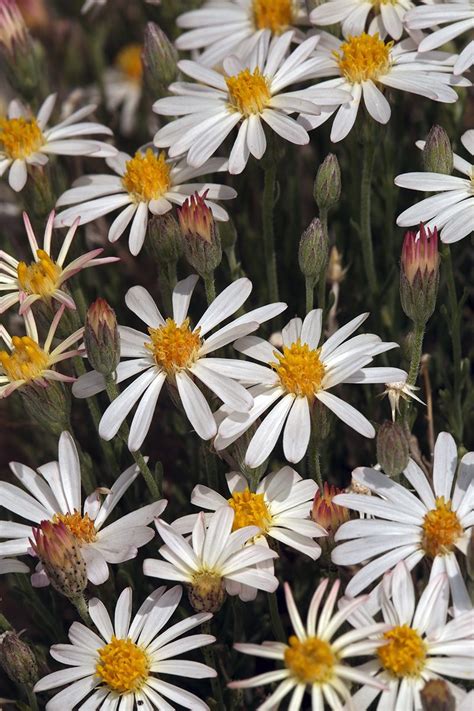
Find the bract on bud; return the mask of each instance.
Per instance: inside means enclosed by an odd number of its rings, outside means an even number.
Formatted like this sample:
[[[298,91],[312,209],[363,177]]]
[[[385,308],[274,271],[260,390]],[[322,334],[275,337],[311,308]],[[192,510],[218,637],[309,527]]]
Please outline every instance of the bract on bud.
[[[146,244],[158,265],[177,262],[182,255],[183,251],[183,240],[179,224],[170,211],[162,215],[156,215],[148,222],[148,230]]]
[[[120,340],[115,312],[104,299],[99,298],[91,304],[87,312],[84,333],[84,340],[89,361],[95,370],[104,375],[109,375],[115,372],[120,359]]]
[[[49,381],[46,387],[32,383],[20,389],[19,392],[29,416],[39,425],[54,434],[58,436],[65,430],[69,429],[70,425],[70,416],[71,406],[70,391],[65,388],[64,384],[58,381]]]
[[[333,499],[336,495],[344,493],[344,490],[336,487],[325,482],[323,488],[322,492],[318,489],[315,495],[312,508],[311,515],[312,520],[322,526],[327,531],[328,536],[324,538],[318,539],[322,546],[334,544],[334,537],[335,533],[340,526],[350,518],[350,513],[348,509],[333,503]]]
[[[219,233],[210,208],[205,203],[206,192],[201,196],[196,192],[188,198],[178,210],[178,219],[183,239],[184,253],[189,264],[202,276],[213,272],[221,262],[222,256],[222,251]]]
[[[407,467],[409,459],[409,444],[403,429],[397,422],[387,421],[383,422],[378,431],[376,441],[377,459],[383,470],[389,477],[398,476]]]
[[[52,586],[59,592],[70,599],[76,598],[82,594],[87,584],[87,578],[86,565],[76,538],[62,521],[55,523],[48,521],[42,521],[39,527],[33,529],[34,540],[30,539],[31,546],[40,560]]]
[[[0,636],[0,664],[3,668],[11,680],[17,683],[33,686],[38,679],[38,665],[34,654],[29,645],[25,642],[14,631],[8,631]]]
[[[142,57],[144,72],[144,79],[147,87],[154,98],[159,98],[167,95],[169,84],[176,80],[178,73],[177,63],[178,61],[178,55],[177,51],[166,35],[156,23],[149,22],[146,27],[144,37],[144,43]]]
[[[413,322],[425,324],[431,316],[435,307],[439,281],[439,258],[437,229],[427,231],[421,223],[418,237],[415,232],[406,232],[404,240],[401,258],[400,291],[401,304],[405,313]]]
[[[33,95],[39,85],[40,73],[40,64],[34,44],[20,11],[15,0],[0,0],[0,51],[4,58],[7,72],[7,77],[12,86],[24,96],[29,97]]]
[[[329,154],[324,160],[318,169],[314,185],[314,198],[320,210],[327,210],[334,206],[339,202],[341,191],[341,176],[339,163],[337,157],[333,154]]]
[[[319,219],[315,217],[312,221],[301,237],[298,256],[300,269],[304,276],[313,279],[314,283],[318,282],[322,276],[326,267],[328,260],[329,247],[328,236]]]
[[[455,699],[445,681],[441,679],[432,679],[426,683],[420,693],[421,702],[423,711],[455,711],[456,707]]]
[[[221,608],[225,600],[226,596],[224,581],[221,576],[208,572],[203,571],[196,575],[192,585],[188,586],[188,596],[190,603],[195,611],[200,612],[210,612],[215,613]]]
[[[423,150],[423,162],[425,171],[446,174],[451,174],[453,170],[453,154],[450,141],[446,131],[438,125],[434,125],[431,129],[427,137]]]

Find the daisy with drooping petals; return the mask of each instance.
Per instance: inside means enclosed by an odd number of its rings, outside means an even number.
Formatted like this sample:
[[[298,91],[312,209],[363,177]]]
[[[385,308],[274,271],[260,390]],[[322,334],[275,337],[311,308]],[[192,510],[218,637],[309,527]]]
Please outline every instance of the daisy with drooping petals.
[[[75,181],[74,186],[58,199],[56,206],[74,205],[56,215],[55,226],[72,225],[74,221],[80,218],[80,224],[85,224],[121,208],[120,212],[110,226],[108,237],[110,242],[116,242],[131,223],[129,247],[132,254],[137,255],[142,248],[147,229],[149,214],[163,214],[172,209],[172,204],[180,205],[195,192],[206,193],[205,201],[212,211],[215,219],[225,221],[229,219],[227,212],[213,201],[233,199],[237,194],[233,188],[218,183],[188,183],[191,179],[211,172],[227,170],[227,160],[217,159],[208,161],[197,169],[190,168],[185,161],[169,161],[163,151],[159,153],[149,148],[144,151],[138,150],[133,158],[124,152],[105,162],[118,174],[114,176],[108,174],[85,176]]]
[[[73,113],[55,126],[46,128],[56,101],[56,94],[46,97],[35,118],[17,99],[11,102],[8,109],[8,116],[0,119],[0,177],[9,169],[8,181],[11,188],[17,192],[22,190],[26,183],[28,165],[44,166],[49,161],[48,154],[103,157],[116,155],[117,151],[113,146],[86,137],[93,134],[101,134],[112,135],[112,131],[102,124],[81,121],[95,110],[95,105],[86,106]]]
[[[319,114],[321,105],[333,109],[348,99],[348,94],[339,90],[314,88],[290,92],[281,91],[291,85],[313,77],[321,60],[311,57],[320,38],[311,36],[287,56],[287,52],[293,37],[293,32],[287,32],[270,44],[270,33],[266,31],[261,35],[255,48],[250,54],[240,59],[229,55],[223,62],[224,75],[188,60],[177,63],[180,70],[200,83],[182,82],[171,84],[169,90],[177,95],[160,99],[152,106],[156,113],[169,116],[182,116],[160,129],[154,137],[155,146],[168,147],[171,157],[187,152],[186,160],[190,166],[199,167],[216,151],[233,129],[239,125],[239,130],[229,157],[229,173],[236,174],[243,172],[251,153],[258,161],[264,155],[267,145],[263,124],[286,140],[299,145],[308,144],[309,134],[290,114],[302,112]]]
[[[414,584],[405,563],[399,562],[392,572],[385,574],[381,591],[381,607],[384,620],[389,627],[380,638],[385,642],[377,649],[376,657],[361,668],[387,687],[382,693],[376,709],[380,710],[389,708],[401,711],[417,711],[422,708],[420,693],[426,682],[432,679],[444,678],[456,700],[456,709],[467,696],[465,691],[451,682],[451,678],[470,680],[474,679],[474,644],[472,631],[474,627],[474,612],[471,610],[448,622],[447,617],[449,590],[447,575],[441,574],[431,579],[416,604]],[[354,708],[365,711],[374,701],[381,692],[372,686],[364,685],[351,699]],[[354,612],[350,620],[355,626],[364,628],[375,623],[364,606]]]
[[[36,301],[42,299],[54,299],[72,309],[76,308],[74,300],[69,293],[65,292],[62,288],[66,281],[83,269],[117,261],[118,257],[95,258],[103,252],[102,248],[93,250],[75,259],[64,268],[64,263],[78,226],[77,222],[72,225],[63,241],[57,260],[52,259],[51,244],[53,225],[55,215],[54,211],[50,214],[45,230],[42,249],[38,244],[27,213],[22,213],[28,239],[34,261],[28,265],[25,261],[20,262],[0,249],[0,291],[10,292],[0,298],[0,314],[20,301],[20,315]]]
[[[103,583],[109,576],[108,563],[119,563],[136,557],[138,549],[153,538],[154,532],[148,525],[162,513],[167,501],[162,500],[136,510],[104,528],[105,521],[138,475],[140,471],[135,464],[121,474],[101,504],[99,492],[94,492],[86,499],[81,514],[81,476],[79,456],[72,436],[67,431],[60,435],[58,450],[58,462],[51,462],[41,466],[36,471],[18,462],[12,462],[9,467],[29,493],[7,482],[0,482],[0,506],[33,523],[29,525],[2,520],[0,527],[0,537],[8,539],[0,544],[0,555],[26,555],[29,551],[33,528],[42,521],[62,522],[75,537],[87,567],[87,578],[95,585]],[[40,563],[37,573],[31,578],[36,586],[47,585],[49,581]]]
[[[34,385],[47,386],[49,381],[74,382],[74,377],[62,374],[55,370],[55,366],[60,362],[84,353],[80,348],[69,349],[83,337],[84,328],[80,328],[51,350],[53,340],[60,320],[66,306],[62,305],[54,317],[43,345],[40,346],[36,323],[31,310],[25,311],[24,318],[26,336],[11,336],[3,325],[0,325],[0,341],[3,340],[9,350],[0,350],[0,399],[9,396],[17,389],[23,386]]]
[[[420,42],[418,49],[421,53],[436,49],[457,37],[474,30],[474,4],[465,0],[446,0],[448,1],[434,3],[430,2],[425,6],[414,7],[405,17],[407,28],[415,30],[431,29],[438,25],[447,25],[444,27],[436,29]],[[456,61],[454,68],[454,74],[458,75],[469,69],[474,64],[474,40],[470,40],[464,48]]]
[[[232,409],[238,411],[250,410],[253,401],[246,389],[237,382],[238,371],[228,366],[227,359],[208,358],[210,353],[257,329],[259,324],[281,313],[287,306],[282,303],[271,304],[249,312],[205,338],[210,331],[240,308],[252,290],[252,283],[246,278],[238,279],[218,295],[195,326],[191,328],[188,313],[189,304],[198,279],[195,274],[177,284],[173,292],[173,318],[164,319],[149,293],[141,286],[132,287],[125,296],[126,305],[148,326],[148,334],[128,327],[120,327],[121,356],[133,359],[119,364],[117,371],[117,383],[139,374],[139,377],[110,404],[101,420],[98,434],[108,441],[115,436],[124,420],[137,401],[141,400],[132,421],[128,443],[131,451],[139,449],[149,429],[159,395],[165,381],[176,390],[190,423],[200,437],[207,440],[217,433],[216,423],[206,398],[194,381],[199,380]],[[78,397],[87,397],[105,389],[104,377],[94,371],[79,378],[72,392]]]
[[[414,393],[420,388],[408,384],[405,379],[404,381],[390,383],[386,383],[386,388],[382,394],[382,396],[387,395],[390,404],[392,419],[394,423],[396,419],[396,414],[400,414],[400,399],[407,401],[411,399],[415,400],[425,406],[425,403]]]
[[[440,191],[433,195],[424,199],[401,213],[397,219],[397,224],[401,226],[408,226],[417,225],[422,221],[426,223],[424,227],[430,229],[437,228],[444,243],[452,243],[458,241],[472,232],[474,228],[474,164],[453,153],[454,168],[467,177],[463,177],[427,172],[417,172],[402,174],[394,178],[397,186],[419,191]],[[470,155],[474,156],[474,129],[470,129],[462,135],[461,142]],[[423,149],[426,141],[417,141],[417,148]]]
[[[335,503],[373,517],[369,519],[353,520],[343,524],[334,536],[339,545],[333,550],[332,559],[338,565],[355,565],[370,559],[351,579],[346,589],[348,595],[357,595],[402,559],[412,570],[423,558],[431,561],[431,578],[443,572],[448,575],[455,615],[472,608],[465,582],[455,552],[465,554],[474,522],[474,452],[465,454],[456,473],[458,463],[456,446],[452,436],[444,432],[437,437],[434,453],[432,485],[415,462],[410,459],[404,475],[415,491],[411,492],[379,471],[360,467],[353,472],[353,478],[372,492],[372,496],[357,494],[341,494],[334,498]]]
[[[253,600],[255,596],[255,589],[274,592],[278,586],[278,581],[272,570],[258,565],[270,562],[279,555],[264,545],[245,545],[260,532],[259,526],[245,526],[234,530],[235,511],[227,505],[217,509],[208,519],[207,526],[204,514],[199,513],[192,530],[192,536],[187,540],[172,527],[160,520],[156,520],[156,527],[165,543],[158,551],[165,560],[145,559],[143,567],[144,574],[162,579],[183,582],[188,586],[189,599],[195,609],[215,612],[222,606],[226,594],[237,595],[244,600]]]
[[[453,103],[459,98],[452,86],[470,86],[470,81],[461,77],[454,77],[452,73],[455,56],[438,52],[431,54],[421,55],[417,52],[415,43],[408,39],[399,43],[385,42],[377,35],[363,33],[351,37],[342,42],[334,38],[332,50],[323,49],[317,53],[321,60],[317,77],[338,77],[318,83],[317,89],[343,90],[351,94],[351,99],[338,108],[331,131],[331,141],[337,142],[345,138],[354,126],[362,97],[368,114],[378,123],[385,124],[389,121],[391,114],[390,104],[383,92],[386,88],[397,89],[422,96],[438,102]],[[298,121],[309,131],[321,125],[335,113],[336,109],[322,110],[320,116],[303,112]]]
[[[201,613],[189,616],[164,629],[180,603],[183,588],[176,586],[167,590],[162,586],[150,594],[131,621],[133,590],[129,587],[123,590],[116,604],[113,623],[102,601],[96,598],[90,600],[88,607],[90,616],[99,634],[80,623],[74,622],[68,631],[71,644],[56,644],[51,647],[50,654],[56,661],[70,666],[43,677],[33,688],[36,693],[60,687],[66,687],[46,703],[46,711],[61,711],[76,708],[92,711],[119,709],[123,711],[160,709],[170,711],[174,708],[167,700],[194,711],[208,711],[209,706],[194,694],[166,680],[168,675],[198,679],[216,677],[216,671],[203,663],[181,659],[181,654],[215,642],[215,637],[209,634],[183,635],[212,618],[211,614]]]
[[[137,113],[142,95],[143,73],[142,58],[142,45],[136,43],[127,45],[120,50],[114,60],[114,66],[104,70],[104,84],[107,108],[111,113],[120,109],[120,130],[122,134],[129,135],[135,128]]]
[[[340,581],[334,583],[322,608],[321,603],[329,582],[326,578],[317,587],[310,603],[306,625],[302,621],[293,598],[289,585],[285,583],[286,604],[294,632],[289,638],[287,643],[265,641],[262,645],[237,643],[233,646],[239,652],[280,662],[284,667],[244,680],[231,682],[228,687],[236,689],[248,689],[279,682],[274,692],[261,704],[257,707],[258,711],[269,711],[278,708],[281,701],[292,691],[289,709],[297,711],[302,708],[305,691],[310,692],[312,711],[323,711],[326,702],[330,709],[339,710],[344,702],[350,700],[350,686],[354,683],[365,684],[380,690],[385,688],[384,684],[367,673],[350,666],[345,662],[352,657],[373,656],[381,642],[370,637],[385,630],[386,625],[374,623],[348,632],[335,638],[335,634],[351,615],[365,603],[365,597],[354,600],[334,614]]]
[[[310,15],[310,21],[315,25],[330,25],[341,22],[343,35],[347,38],[363,33],[370,14],[371,20],[368,29],[370,35],[377,33],[383,39],[388,35],[397,41],[402,36],[406,14],[414,5],[410,0],[328,0],[314,9]]]
[[[265,340],[254,336],[243,337],[233,345],[240,352],[265,364],[241,363],[240,381],[252,386],[249,391],[255,401],[248,413],[229,413],[220,425],[215,445],[218,450],[223,449],[240,437],[270,406],[279,401],[258,428],[249,444],[245,459],[246,464],[253,468],[262,464],[272,451],[283,429],[283,446],[285,457],[290,462],[299,462],[307,452],[311,431],[311,410],[316,399],[343,421],[365,437],[375,437],[375,430],[368,420],[351,405],[328,391],[341,383],[376,383],[403,379],[407,373],[397,368],[366,368],[372,361],[374,356],[396,347],[397,343],[384,343],[375,334],[364,334],[345,340],[369,317],[368,313],[360,315],[335,332],[322,346],[318,347],[322,329],[322,309],[317,309],[308,313],[303,322],[300,318],[292,319],[282,331],[283,347],[281,351]]]
[[[22,562],[15,559],[7,558],[0,558],[0,574],[19,573],[28,573],[29,569],[27,565]]]
[[[177,18],[177,26],[186,30],[175,42],[177,48],[181,50],[202,50],[199,56],[199,63],[209,67],[215,66],[231,54],[244,56],[253,50],[263,31],[267,30],[276,37],[302,23],[307,23],[308,18],[304,3],[300,0],[223,0],[219,2],[209,0],[201,8],[184,13]]]

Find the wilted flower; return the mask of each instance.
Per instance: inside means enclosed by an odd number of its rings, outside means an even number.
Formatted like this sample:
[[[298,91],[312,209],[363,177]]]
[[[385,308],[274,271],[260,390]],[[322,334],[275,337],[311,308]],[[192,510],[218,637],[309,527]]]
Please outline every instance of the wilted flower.
[[[202,196],[197,192],[190,196],[177,211],[183,242],[185,256],[190,265],[202,276],[213,272],[221,262],[222,256],[222,251],[219,233],[210,208],[205,204],[206,190]]]
[[[327,543],[333,543],[335,533],[340,526],[350,518],[350,513],[348,509],[333,502],[333,498],[337,495],[343,493],[345,490],[324,482],[323,491],[317,490],[314,499],[311,514],[312,519],[327,531],[328,537],[321,540],[323,546]]]
[[[433,313],[435,307],[439,281],[439,264],[438,235],[436,227],[433,231],[427,230],[422,223],[418,234],[409,231],[405,235],[401,258],[400,287],[400,296],[403,310],[410,319],[416,323],[426,324]]]
[[[406,380],[392,383],[385,383],[385,389],[382,395],[387,395],[388,397],[391,409],[392,419],[395,423],[396,415],[400,413],[400,399],[408,401],[410,398],[415,400],[424,405],[425,403],[414,393],[420,388],[408,384]]]

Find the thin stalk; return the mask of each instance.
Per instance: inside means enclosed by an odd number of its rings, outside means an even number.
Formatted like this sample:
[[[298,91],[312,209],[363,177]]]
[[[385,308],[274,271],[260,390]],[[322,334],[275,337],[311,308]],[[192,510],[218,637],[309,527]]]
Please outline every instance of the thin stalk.
[[[91,618],[89,614],[88,607],[84,595],[80,595],[70,599],[72,603],[76,609],[81,618],[88,627],[92,627],[92,622]]]
[[[372,183],[372,176],[375,153],[375,146],[373,120],[367,119],[363,136],[362,168],[360,190],[360,234],[364,266],[371,296],[374,297],[378,289],[373,250],[371,227],[371,205]]]
[[[422,349],[425,325],[422,321],[414,324],[412,335],[412,342],[410,366],[407,380],[407,384],[413,386],[416,382],[418,376],[422,353]]]
[[[212,692],[214,699],[217,703],[217,707],[218,711],[225,711],[224,699],[221,686],[219,679],[219,674],[215,677],[211,678],[211,682]],[[207,645],[202,648],[205,661],[208,666],[217,671],[217,661],[213,646]],[[205,634],[212,634],[210,622],[204,622],[202,625],[202,632]]]
[[[172,291],[176,285],[177,281],[177,261],[169,261],[166,266],[167,274],[167,278],[170,289]]]
[[[282,642],[286,642],[287,638],[281,621],[281,617],[278,608],[278,604],[277,600],[276,593],[267,593],[267,597],[269,606],[270,615],[272,630],[276,640]]]
[[[315,285],[314,278],[306,276],[305,279],[305,293],[306,297],[305,301],[306,309],[306,313],[308,313],[313,309],[314,305],[314,291]]]
[[[36,695],[33,690],[33,688],[29,685],[25,685],[26,692],[28,700],[29,708],[30,706],[31,711],[38,711],[38,705]]]
[[[309,469],[311,478],[317,483],[321,493],[323,490],[323,485],[320,461],[319,441],[315,433],[315,426],[312,427],[309,452]]]
[[[209,306],[216,297],[214,278],[214,272],[212,271],[204,274],[204,280],[206,296],[207,301]]]
[[[319,278],[318,287],[318,307],[324,310],[326,301],[326,283],[327,261],[322,270]],[[324,233],[328,239],[328,212],[327,208],[320,208],[320,220]],[[329,239],[326,243],[329,244]]]
[[[264,186],[262,207],[263,238],[267,281],[268,287],[268,297],[271,302],[279,301],[279,296],[274,238],[274,210],[277,166],[276,162],[272,162],[265,167],[264,176]]]
[[[10,631],[13,629],[12,627],[5,616],[0,612],[0,632]]]
[[[209,450],[206,442],[202,440],[202,449],[204,456],[204,461],[208,485],[211,489],[215,490],[219,490],[218,477],[216,463],[215,458]]]
[[[458,431],[459,439],[462,439],[463,425],[463,419],[461,401],[461,377],[462,379],[461,364],[462,349],[461,342],[461,325],[460,310],[458,304],[454,271],[451,252],[449,245],[443,244],[442,249],[443,258],[446,265],[446,281],[448,293],[448,301],[453,360],[453,399],[455,412],[454,417]]]

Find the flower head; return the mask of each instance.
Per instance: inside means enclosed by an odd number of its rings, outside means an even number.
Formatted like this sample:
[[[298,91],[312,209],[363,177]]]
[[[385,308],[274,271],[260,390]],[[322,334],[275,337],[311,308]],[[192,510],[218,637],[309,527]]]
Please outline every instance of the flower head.
[[[426,324],[433,313],[435,307],[439,281],[439,266],[438,235],[436,227],[433,231],[427,229],[421,224],[418,236],[413,232],[407,232],[404,239],[401,258],[400,285],[400,296],[403,309],[408,317],[414,322]]]
[[[327,531],[328,538],[323,540],[323,544],[328,542],[333,543],[335,534],[339,527],[350,518],[350,514],[347,508],[334,504],[333,498],[344,491],[324,481],[323,491],[317,490],[314,497],[311,513],[311,519]]]
[[[69,598],[76,598],[83,592],[87,584],[87,575],[86,564],[81,553],[79,540],[77,536],[73,534],[71,528],[60,519],[55,522],[46,520],[42,521],[39,526],[32,528],[33,539],[29,539],[32,549],[41,562],[42,567],[50,582],[57,591]]]
[[[390,405],[392,417],[394,423],[396,419],[396,415],[400,413],[400,400],[410,401],[410,398],[424,405],[425,403],[414,393],[420,388],[410,385],[405,380],[397,382],[389,383],[384,384],[386,388],[382,394],[383,396],[387,395]]]
[[[87,354],[89,361],[96,371],[105,375],[109,375],[115,371],[120,359],[120,339],[115,312],[104,299],[100,298],[91,304],[87,312],[84,333],[84,340]]]

